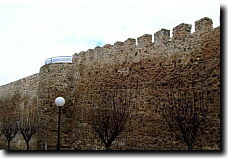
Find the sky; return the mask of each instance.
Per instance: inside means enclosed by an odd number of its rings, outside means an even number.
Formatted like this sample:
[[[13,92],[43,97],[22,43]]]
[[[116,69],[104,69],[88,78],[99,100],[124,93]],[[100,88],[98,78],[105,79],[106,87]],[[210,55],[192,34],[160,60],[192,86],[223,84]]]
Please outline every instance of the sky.
[[[43,66],[46,59],[51,57],[60,56],[70,56],[81,51],[85,51],[88,49],[107,44],[113,44],[117,41],[124,41],[128,38],[137,38],[144,34],[153,34],[162,28],[172,30],[172,28],[182,23],[193,24],[192,31],[194,31],[194,22],[203,17],[208,17],[212,19],[214,28],[220,25],[220,2],[217,0],[191,0],[187,1],[183,0],[158,0],[156,1],[150,0],[62,0],[50,1],[52,0],[0,0],[0,86],[39,72],[40,67]]]

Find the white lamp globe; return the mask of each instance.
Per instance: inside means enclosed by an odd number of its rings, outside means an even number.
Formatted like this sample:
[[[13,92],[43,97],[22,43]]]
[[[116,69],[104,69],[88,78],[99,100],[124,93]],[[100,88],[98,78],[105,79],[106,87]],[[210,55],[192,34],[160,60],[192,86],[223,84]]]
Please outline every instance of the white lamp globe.
[[[65,99],[62,97],[57,97],[55,100],[55,102],[56,106],[60,107],[64,105],[65,103]]]

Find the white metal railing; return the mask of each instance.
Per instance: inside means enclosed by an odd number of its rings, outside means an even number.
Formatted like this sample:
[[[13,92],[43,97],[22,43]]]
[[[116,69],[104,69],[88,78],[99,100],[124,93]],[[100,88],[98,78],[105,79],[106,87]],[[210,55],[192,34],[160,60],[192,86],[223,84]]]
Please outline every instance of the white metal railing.
[[[72,56],[59,56],[55,57],[49,58],[45,60],[45,64],[56,63],[72,63]]]

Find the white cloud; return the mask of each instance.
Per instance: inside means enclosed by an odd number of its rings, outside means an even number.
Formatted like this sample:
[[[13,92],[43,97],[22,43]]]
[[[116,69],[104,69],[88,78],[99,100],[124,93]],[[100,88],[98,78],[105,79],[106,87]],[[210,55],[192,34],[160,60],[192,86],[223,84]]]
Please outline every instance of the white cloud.
[[[54,56],[65,55],[69,55],[95,47],[97,42],[105,44],[112,44],[118,41],[123,41],[130,37],[136,38],[146,33],[153,34],[161,28],[171,29],[182,22],[193,24],[197,20],[206,16],[212,18],[215,26],[219,25],[219,15],[220,10],[218,0],[209,1],[205,0],[199,1],[200,0],[184,1],[178,0],[168,1],[162,0],[158,1],[142,0],[117,0],[113,1],[101,0],[65,0],[53,1],[47,0],[43,1],[19,0],[0,0],[0,41],[1,45],[0,50],[0,85],[7,83],[38,72],[40,67],[44,64],[45,59]]]

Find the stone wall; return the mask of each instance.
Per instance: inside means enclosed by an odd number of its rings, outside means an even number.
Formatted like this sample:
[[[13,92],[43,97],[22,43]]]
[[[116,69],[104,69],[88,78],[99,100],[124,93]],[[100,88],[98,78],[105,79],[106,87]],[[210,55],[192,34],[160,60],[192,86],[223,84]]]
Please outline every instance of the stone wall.
[[[208,149],[209,150],[220,149],[220,44],[220,27],[212,28],[212,20],[208,18],[203,18],[195,22],[195,32],[191,34],[191,29],[192,25],[183,23],[173,28],[172,33],[172,37],[170,37],[170,30],[162,29],[154,34],[154,39],[151,34],[146,34],[136,39],[130,38],[123,42],[117,42],[113,45],[107,44],[102,47],[98,47],[77,53],[73,55],[73,63],[58,63],[41,66],[40,73],[34,76],[36,83],[32,84],[37,91],[37,104],[39,111],[39,120],[41,127],[37,134],[38,149],[43,150],[45,142],[50,150],[55,149],[57,137],[57,109],[54,104],[55,98],[59,96],[65,97],[66,103],[62,110],[61,130],[62,150],[99,150],[104,148],[100,141],[93,133],[88,123],[89,112],[92,108],[93,102],[97,102],[101,91],[110,91],[115,90],[127,92],[131,103],[131,117],[125,130],[112,145],[111,149],[118,150],[179,150],[186,149],[185,143],[178,141],[175,136],[171,134],[162,117],[160,111],[161,106],[165,104],[167,98],[166,93],[172,88],[179,91],[208,89],[211,103],[209,109],[209,113],[205,130],[194,146],[195,149],[202,150]],[[3,97],[4,90],[15,94],[15,89],[13,85],[18,84],[18,87],[23,87],[21,82],[15,82],[0,87],[0,97]],[[26,88],[31,89],[31,87],[26,87],[19,92],[23,93]]]

